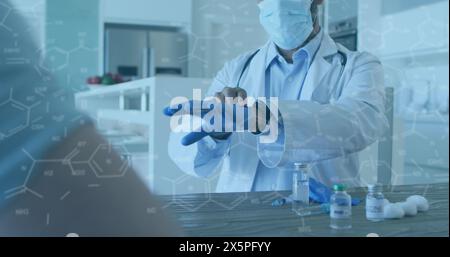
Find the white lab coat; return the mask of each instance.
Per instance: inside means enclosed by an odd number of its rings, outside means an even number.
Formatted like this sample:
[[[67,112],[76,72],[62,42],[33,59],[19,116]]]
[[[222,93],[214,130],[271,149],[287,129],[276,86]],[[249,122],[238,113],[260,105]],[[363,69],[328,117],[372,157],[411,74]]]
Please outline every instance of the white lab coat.
[[[308,72],[302,91],[299,101],[287,101],[279,100],[279,109],[284,125],[285,144],[259,144],[256,136],[249,133],[241,134],[233,134],[229,143],[218,150],[215,141],[208,137],[199,143],[186,147],[179,144],[184,133],[171,133],[169,145],[169,155],[182,171],[195,176],[208,177],[221,169],[216,192],[246,192],[251,191],[258,165],[261,160],[269,168],[287,166],[295,162],[305,162],[312,163],[312,176],[330,187],[333,183],[344,183],[350,186],[360,186],[358,152],[375,142],[389,126],[384,113],[384,79],[382,66],[378,59],[367,53],[352,52],[332,40],[328,35],[324,35],[320,47]],[[240,86],[246,90],[249,96],[260,97],[265,95],[265,62],[269,44],[266,44],[255,57],[242,78]],[[252,52],[242,55],[227,63],[219,73],[208,93],[212,95],[227,86],[234,87],[237,82],[246,61]],[[342,56],[338,54],[338,50],[344,53],[348,59],[342,71]]]

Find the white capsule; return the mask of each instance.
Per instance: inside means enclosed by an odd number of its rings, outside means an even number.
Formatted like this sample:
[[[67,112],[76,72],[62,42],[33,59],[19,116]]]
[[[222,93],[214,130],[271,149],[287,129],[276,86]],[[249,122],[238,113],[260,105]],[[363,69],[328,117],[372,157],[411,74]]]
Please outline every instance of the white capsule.
[[[400,205],[390,203],[384,206],[384,218],[387,219],[399,219],[404,217],[405,213],[403,209]]]
[[[414,202],[410,201],[405,201],[407,202],[402,202],[398,203],[403,209],[405,213],[405,216],[413,216],[417,215],[418,209],[417,211],[417,206]]]
[[[428,200],[424,197],[419,195],[414,195],[407,198],[407,202],[411,202],[415,203],[419,212],[425,212],[429,210],[429,204]]]

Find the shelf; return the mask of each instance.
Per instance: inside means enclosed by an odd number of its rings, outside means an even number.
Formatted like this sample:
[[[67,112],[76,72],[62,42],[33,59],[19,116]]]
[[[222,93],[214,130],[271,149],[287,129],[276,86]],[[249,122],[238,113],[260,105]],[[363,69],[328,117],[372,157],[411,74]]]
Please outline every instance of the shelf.
[[[449,114],[432,113],[428,114],[422,114],[404,113],[406,114],[401,114],[401,119],[406,123],[424,123],[431,124],[444,125],[448,125],[449,123]]]
[[[401,52],[385,55],[381,55],[380,58],[383,62],[402,61],[411,62],[415,60],[418,61],[431,58],[447,58],[448,61],[448,55],[449,53],[448,46],[444,46],[446,47],[435,48],[431,48],[418,50],[413,50]]]
[[[109,139],[122,138],[129,138],[137,136],[133,133],[126,133],[120,130],[110,130],[102,129],[97,131],[104,137]]]
[[[97,114],[97,118],[100,120],[107,120],[118,121],[123,122],[129,124],[136,124],[149,126],[150,124],[150,113],[148,112],[139,111],[131,110],[117,110],[113,109],[111,110],[105,109],[101,109],[103,110],[98,110]]]
[[[114,139],[106,138],[111,145],[118,146],[123,147],[123,148],[126,152],[131,154],[142,153],[148,153],[149,151],[149,145],[148,141],[144,141],[144,139],[139,140],[133,139]]]
[[[138,96],[144,93],[148,93],[149,86],[153,84],[156,78],[149,78],[145,79],[127,82],[110,86],[105,86],[74,94],[77,99],[93,97],[106,96]]]

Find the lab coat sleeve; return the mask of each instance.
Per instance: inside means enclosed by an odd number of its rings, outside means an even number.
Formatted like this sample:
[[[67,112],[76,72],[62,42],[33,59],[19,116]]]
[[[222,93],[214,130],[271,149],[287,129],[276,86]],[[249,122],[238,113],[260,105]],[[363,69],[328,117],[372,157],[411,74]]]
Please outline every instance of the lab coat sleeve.
[[[281,166],[293,162],[317,162],[336,158],[361,151],[376,141],[385,131],[389,125],[385,116],[384,76],[381,63],[373,56],[363,53],[354,60],[354,68],[348,83],[343,89],[338,99],[332,103],[326,104],[321,104],[311,101],[279,101],[279,110],[281,118],[277,143],[267,144],[258,143],[258,154],[263,163],[269,167]]]

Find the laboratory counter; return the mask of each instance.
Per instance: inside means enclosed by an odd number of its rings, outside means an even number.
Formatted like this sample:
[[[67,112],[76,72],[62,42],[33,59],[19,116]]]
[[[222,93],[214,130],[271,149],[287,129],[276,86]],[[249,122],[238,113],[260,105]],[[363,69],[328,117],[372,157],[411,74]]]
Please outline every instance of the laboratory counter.
[[[296,216],[292,211],[290,205],[279,207],[272,207],[271,203],[275,200],[288,195],[289,192],[224,193],[220,194],[201,194],[170,196],[164,196],[162,200],[166,207],[170,209],[177,218],[179,223],[183,227],[186,236],[226,236],[239,237],[254,236],[258,237],[287,236],[297,237],[310,236],[323,236],[327,237],[338,236],[350,236],[363,237],[374,233],[382,237],[425,236],[449,236],[449,185],[444,184],[393,186],[384,188],[384,195],[391,202],[405,201],[408,196],[415,195],[423,195],[429,200],[430,208],[427,213],[419,213],[415,216],[396,220],[387,220],[380,222],[371,222],[366,219],[364,202],[358,206],[352,208],[352,229],[340,231],[332,230],[329,226],[330,220],[328,214],[317,214],[305,217]],[[367,192],[367,188],[356,188],[348,191],[352,196],[364,199]]]

